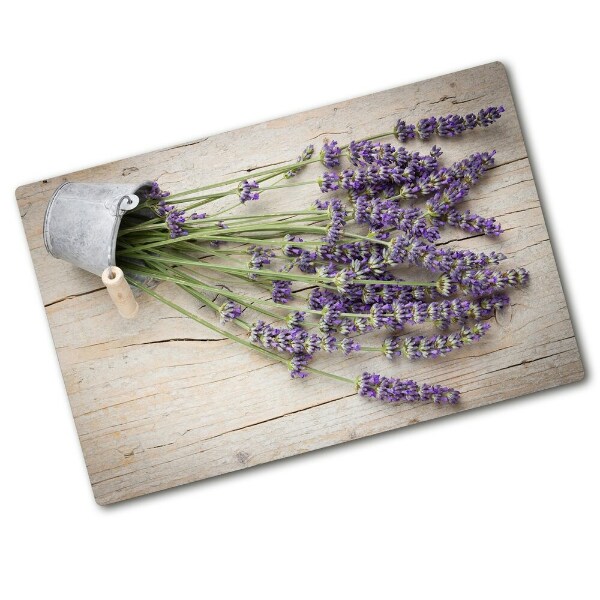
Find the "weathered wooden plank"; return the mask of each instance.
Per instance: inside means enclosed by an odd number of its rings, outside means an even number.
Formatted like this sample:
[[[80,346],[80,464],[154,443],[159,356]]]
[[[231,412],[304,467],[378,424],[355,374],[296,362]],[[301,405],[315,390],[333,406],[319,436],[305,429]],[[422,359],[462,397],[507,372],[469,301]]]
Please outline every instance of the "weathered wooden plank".
[[[105,504],[465,410],[581,379],[583,369],[503,65],[495,63],[184,144],[18,188],[17,197],[96,501]],[[323,357],[327,369],[352,378],[365,369],[452,385],[464,392],[460,406],[386,406],[354,395],[353,388],[315,378],[292,382],[282,366],[246,351],[172,311],[149,297],[140,298],[140,315],[135,321],[120,320],[98,278],[47,256],[42,240],[43,214],[51,193],[61,181],[124,181],[156,179],[173,192],[293,159],[303,146],[334,137],[341,143],[390,128],[399,116],[413,122],[426,115],[469,110],[501,103],[508,110],[493,127],[441,142],[448,163],[476,151],[497,149],[497,164],[473,190],[465,207],[498,218],[506,231],[497,241],[447,230],[440,243],[482,251],[499,250],[508,256],[507,267],[525,266],[531,271],[531,285],[512,294],[513,306],[496,316],[496,325],[481,342],[435,361],[389,363],[379,356]],[[282,209],[306,205],[315,195],[304,188],[294,188],[243,208],[251,213],[273,206]],[[193,307],[189,300],[167,283],[158,288]],[[212,319],[206,307],[199,312]],[[415,150],[427,146],[414,142]]]

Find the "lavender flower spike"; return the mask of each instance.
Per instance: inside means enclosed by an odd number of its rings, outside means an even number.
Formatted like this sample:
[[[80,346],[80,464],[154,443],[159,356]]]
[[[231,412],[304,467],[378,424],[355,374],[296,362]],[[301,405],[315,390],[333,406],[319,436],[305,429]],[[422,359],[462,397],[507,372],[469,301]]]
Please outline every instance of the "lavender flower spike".
[[[222,324],[233,320],[240,316],[242,312],[241,306],[232,301],[226,301],[219,309],[220,320]]]
[[[323,164],[327,168],[334,168],[340,165],[341,148],[338,146],[337,141],[333,140],[330,142],[325,142],[322,149],[320,153],[320,159]]]
[[[309,160],[312,156],[314,152],[314,146],[310,143],[303,151],[301,155],[297,157],[296,162],[301,163]],[[303,169],[305,165],[301,165],[303,166],[293,167],[285,173],[284,177],[287,179],[294,177]]]
[[[291,296],[291,281],[277,280],[272,282],[272,298],[273,302],[281,304],[287,303]]]
[[[147,197],[154,200],[160,200],[169,196],[170,192],[161,190],[157,181],[152,182],[151,190],[148,192]]]
[[[437,119],[434,117],[430,117],[428,118],[422,119],[417,123],[416,130],[418,135],[420,139],[425,140],[429,139],[436,131],[437,123]]]
[[[478,233],[493,236],[499,236],[503,231],[500,224],[493,218],[485,218],[472,213],[468,209],[464,214],[451,207],[446,216],[448,224],[462,229],[471,233]]]
[[[336,173],[332,172],[326,172],[316,180],[320,188],[321,192],[325,193],[339,189],[339,177]]]
[[[356,379],[356,389],[361,396],[370,397],[387,402],[423,402],[432,401],[439,404],[456,404],[460,397],[460,392],[451,388],[438,385],[425,384],[419,385],[411,380],[402,380],[365,372]]]
[[[169,230],[171,238],[175,238],[188,235],[188,231],[183,229],[182,224],[186,222],[185,211],[176,209],[174,205],[167,205],[162,198],[158,203],[156,210],[157,214],[162,217],[165,217],[165,221]]]
[[[470,113],[464,116],[455,114],[451,114],[437,118],[432,116],[422,119],[416,125],[407,125],[405,121],[399,119],[394,128],[394,133],[398,139],[403,143],[418,136],[421,140],[426,140],[435,135],[442,137],[454,137],[460,135],[465,131],[474,129],[476,127],[486,127],[492,124],[499,119],[505,110],[503,106],[495,107],[491,106],[479,111],[477,115]]]
[[[415,139],[415,125],[407,125],[405,121],[399,119],[394,128],[394,133],[399,141],[402,143],[404,143],[410,139]]]
[[[308,374],[304,371],[311,357],[309,355],[302,353],[297,353],[299,354],[294,354],[289,363],[290,376],[293,378],[305,378]]]
[[[259,184],[254,180],[245,180],[239,184],[238,188],[238,192],[240,197],[240,202],[243,204],[248,201],[253,200],[259,200],[259,192],[255,191],[259,189]]]
[[[397,356],[402,356],[411,360],[415,359],[441,356],[461,347],[477,341],[483,336],[490,327],[489,323],[478,322],[471,327],[463,327],[457,332],[446,335],[438,335],[430,337],[418,336],[407,336],[403,338],[393,337],[385,339],[382,349],[387,358],[391,359]]]

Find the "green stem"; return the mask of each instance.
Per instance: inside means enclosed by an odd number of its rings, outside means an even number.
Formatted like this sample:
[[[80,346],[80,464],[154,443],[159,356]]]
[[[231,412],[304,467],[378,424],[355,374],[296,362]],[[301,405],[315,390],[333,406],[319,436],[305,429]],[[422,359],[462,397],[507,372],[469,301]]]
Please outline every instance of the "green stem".
[[[304,161],[286,163],[285,165],[271,169],[248,174],[222,182],[207,185],[173,194],[169,198],[174,198],[206,190],[241,182],[250,178],[254,179],[258,181],[258,178],[267,175],[277,176],[282,175],[293,168],[300,168],[316,162],[320,162],[320,156],[315,157]],[[381,133],[363,138],[360,141],[380,139],[394,134],[394,131]],[[346,150],[350,145],[345,145],[340,147],[341,150]]]
[[[126,276],[128,282],[173,309],[188,317],[211,330],[229,339],[255,351],[268,358],[282,363],[289,364],[289,359],[285,357],[256,345],[230,332],[207,321],[185,309],[131,278]],[[346,383],[355,384],[354,380],[331,373],[310,367],[306,367],[306,371],[331,378]]]
[[[292,223],[310,221],[322,221],[329,218],[327,212],[318,210],[296,211],[251,215],[235,215],[229,216],[225,219],[218,216],[231,209],[237,207],[239,203],[215,213],[213,216],[198,220],[193,220],[189,217],[186,221],[187,226],[192,224],[196,225],[193,229],[210,230],[204,225],[221,222],[228,223],[235,221],[245,221],[252,222],[257,220],[272,219],[276,220],[273,224],[279,222],[281,218],[297,217],[305,217],[292,220],[287,220],[286,223]],[[167,231],[167,226],[163,218],[158,223],[153,219],[142,224],[120,229],[118,236],[122,237],[126,235],[161,229]],[[221,228],[215,228],[215,230],[221,231]]]
[[[329,377],[336,380],[355,385],[355,381],[351,379],[331,373],[327,372],[307,366],[305,370],[313,373]]]
[[[194,193],[245,181],[251,178],[257,180],[257,178],[266,175],[270,175],[275,176],[286,173],[291,167],[298,168],[321,160],[318,158],[312,158],[305,161],[290,163],[283,166],[255,173],[248,173],[245,175],[225,181],[207,185],[173,194],[169,198],[174,198]]]
[[[279,233],[283,232],[304,233],[311,233],[317,235],[322,235],[326,233],[326,227],[311,226],[292,224],[287,225],[279,224],[263,224],[258,227],[254,225],[228,228],[224,229],[214,227],[213,231],[219,231],[223,232],[216,236],[206,232],[206,230],[199,230],[195,232],[191,232],[185,236],[174,238],[169,238],[154,242],[137,246],[138,249],[147,249],[180,243],[191,239],[235,241],[240,241],[248,239],[234,236],[232,234],[248,232],[255,233],[259,233],[263,231]],[[364,236],[349,235],[349,237],[360,239],[371,239]],[[130,254],[132,250],[125,250],[123,254]],[[389,245],[386,241],[381,243]]]
[[[215,332],[256,351],[268,357],[284,363],[289,362],[286,358],[278,355],[265,349],[251,343],[228,331],[217,326],[194,314],[150,289],[134,279],[126,276],[127,281],[132,285],[140,289],[161,302]]]
[[[234,300],[246,307],[251,308],[255,311],[275,319],[280,319],[281,317],[273,312],[253,305],[258,302],[263,303],[269,303],[269,302],[247,297],[219,288],[206,284],[185,271],[181,271],[175,268],[167,267],[163,265],[156,265],[156,267],[167,273],[171,272],[178,276],[182,276],[186,278],[190,285],[187,284],[182,281],[179,282],[174,278],[169,279],[196,297],[197,291],[188,289],[192,286],[202,288],[229,299]],[[218,312],[220,307],[210,301],[206,301]],[[161,278],[149,271],[144,273],[152,277]],[[243,322],[247,330],[248,328],[247,322]],[[148,263],[153,263],[149,259]]]
[[[298,281],[313,282],[326,285],[330,285],[334,284],[334,278],[325,278],[314,275],[307,275],[295,273],[273,271],[266,269],[262,269],[258,270],[249,268],[233,267],[201,262],[201,261],[161,252],[159,256],[153,255],[152,260],[158,262],[163,262],[168,264],[187,265],[195,266],[220,271],[225,273],[240,274],[251,274],[272,280]],[[430,287],[435,287],[437,282],[407,281],[392,281],[364,279],[354,279],[351,283],[365,285],[390,285]]]
[[[260,188],[260,192],[270,190],[286,188],[295,187],[299,187],[307,185],[314,185],[319,183],[315,180],[311,180],[309,181],[297,182],[280,185],[274,185],[266,187]]]

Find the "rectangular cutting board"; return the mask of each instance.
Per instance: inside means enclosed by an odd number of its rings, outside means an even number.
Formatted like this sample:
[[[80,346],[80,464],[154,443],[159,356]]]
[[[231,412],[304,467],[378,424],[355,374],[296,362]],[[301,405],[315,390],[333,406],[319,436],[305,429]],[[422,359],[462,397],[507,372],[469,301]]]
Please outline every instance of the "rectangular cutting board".
[[[582,379],[583,369],[504,66],[498,62],[424,81],[20,187],[16,195],[95,498],[99,504],[107,504],[515,397]],[[504,105],[506,111],[496,125],[471,131],[458,138],[408,142],[407,147],[421,151],[435,143],[443,148],[442,165],[476,152],[497,149],[496,164],[472,190],[465,207],[479,214],[498,218],[505,231],[497,240],[446,229],[440,243],[480,251],[496,250],[507,255],[506,268],[524,266],[531,272],[530,286],[511,293],[512,306],[499,314],[483,341],[436,360],[391,363],[381,356],[325,357],[326,369],[352,378],[365,370],[457,387],[463,394],[459,406],[390,405],[360,397],[341,383],[312,376],[305,380],[291,380],[283,367],[212,333],[150,297],[142,296],[137,320],[121,320],[99,278],[48,256],[41,237],[44,212],[53,191],[64,181],[111,182],[155,180],[173,193],[293,160],[309,142],[318,148],[325,139],[335,139],[341,144],[392,128],[398,117],[415,124],[422,117],[473,112],[488,105]],[[319,193],[299,187],[266,195],[247,209],[262,211],[276,203],[279,209],[307,206]],[[178,291],[162,282],[157,291],[173,297]],[[311,178],[320,170],[313,166],[300,176]],[[205,318],[214,318],[206,307],[195,307]]]

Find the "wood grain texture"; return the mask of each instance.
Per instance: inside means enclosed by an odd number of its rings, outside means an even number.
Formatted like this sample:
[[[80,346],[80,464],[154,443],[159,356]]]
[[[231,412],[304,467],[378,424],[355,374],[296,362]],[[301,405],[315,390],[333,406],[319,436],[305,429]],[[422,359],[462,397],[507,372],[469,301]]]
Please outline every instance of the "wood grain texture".
[[[504,67],[499,62],[203,139],[18,188],[17,199],[96,500],[107,504],[499,401],[582,379],[583,369]],[[498,218],[506,231],[498,240],[446,231],[441,243],[477,250],[504,252],[507,267],[525,266],[531,272],[531,285],[511,294],[512,306],[496,316],[495,325],[481,342],[434,361],[390,362],[379,356],[325,357],[326,368],[352,378],[365,369],[458,387],[464,395],[459,406],[450,407],[427,405],[387,405],[361,398],[343,384],[314,377],[301,381],[290,379],[284,368],[221,338],[149,297],[141,297],[139,317],[131,322],[120,318],[99,278],[48,256],[41,239],[44,211],[54,189],[63,181],[113,182],[158,179],[162,187],[175,192],[293,159],[304,146],[335,137],[340,144],[391,128],[399,116],[411,123],[431,114],[464,113],[502,103],[507,109],[501,120],[491,128],[472,131],[461,138],[436,140],[444,151],[444,165],[476,151],[497,149],[497,162],[470,194],[466,209]],[[245,210],[259,212],[276,205],[280,209],[305,205],[316,196],[301,187],[264,197]],[[174,297],[181,293],[169,284],[161,284],[158,291]],[[415,141],[410,148],[423,150],[426,145]],[[199,312],[212,318],[205,307]]]

